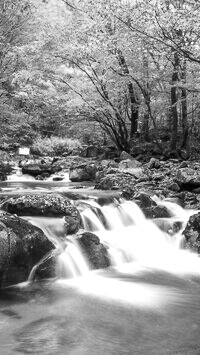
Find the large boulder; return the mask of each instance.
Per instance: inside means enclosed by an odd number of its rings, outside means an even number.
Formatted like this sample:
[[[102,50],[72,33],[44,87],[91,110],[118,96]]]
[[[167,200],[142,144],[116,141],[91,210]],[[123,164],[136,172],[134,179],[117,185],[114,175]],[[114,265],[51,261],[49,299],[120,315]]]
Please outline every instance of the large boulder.
[[[50,175],[62,170],[62,168],[60,164],[56,162],[51,161],[40,160],[33,162],[29,162],[23,165],[22,168],[22,173],[24,174],[28,174],[34,176],[42,175],[42,174],[46,173],[50,174]]]
[[[69,179],[73,182],[91,181],[95,179],[96,171],[97,173],[97,168],[95,164],[80,164],[82,165],[72,166],[70,167],[69,172]]]
[[[183,244],[184,248],[189,249],[200,254],[200,213],[196,213],[198,214],[195,214],[190,217],[185,229],[182,234],[184,235],[185,239],[184,243]]]
[[[78,242],[84,255],[89,262],[91,269],[97,269],[104,268],[110,266],[110,263],[107,250],[105,246],[104,245],[100,243],[100,239],[94,234],[90,232],[86,232],[82,233],[78,240]]]
[[[188,168],[183,168],[178,170],[176,177],[176,181],[182,189],[184,189],[190,191],[194,190],[196,188],[200,187],[200,175],[199,170],[196,170],[192,168],[190,168],[186,167]]]
[[[45,236],[42,230],[23,219],[1,211],[0,216],[0,288],[2,288],[22,282],[27,281],[28,278],[33,267],[42,260],[46,256],[54,252],[55,247],[51,241]],[[50,277],[53,271],[49,265],[48,274],[46,271],[46,276]]]
[[[37,216],[58,217],[64,216],[66,225],[66,229],[67,234],[71,234],[77,232],[80,227],[81,223],[81,217],[79,212],[77,208],[71,203],[69,199],[58,194],[34,194],[32,195],[25,195],[11,198],[5,201],[1,206],[2,210],[6,211],[10,213],[19,215],[20,216]]]

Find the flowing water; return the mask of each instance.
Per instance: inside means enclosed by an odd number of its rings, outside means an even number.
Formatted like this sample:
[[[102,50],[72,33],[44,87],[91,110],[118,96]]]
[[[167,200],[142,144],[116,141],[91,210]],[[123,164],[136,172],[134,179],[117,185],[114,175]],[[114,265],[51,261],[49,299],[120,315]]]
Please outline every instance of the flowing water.
[[[0,354],[68,354],[72,355],[131,354],[151,355],[200,354],[200,259],[196,255],[180,249],[182,237],[181,233],[189,217],[195,211],[184,211],[181,207],[166,201],[158,202],[165,205],[171,213],[171,217],[167,219],[158,219],[153,222],[146,219],[141,211],[135,204],[125,201],[115,202],[109,205],[100,206],[94,197],[85,209],[80,207],[84,224],[86,230],[94,232],[106,246],[113,266],[105,270],[91,271],[76,242],[71,238],[65,236],[65,227],[63,219],[27,217],[32,223],[38,225],[54,243],[58,251],[58,279],[39,282],[28,282],[0,292]]]

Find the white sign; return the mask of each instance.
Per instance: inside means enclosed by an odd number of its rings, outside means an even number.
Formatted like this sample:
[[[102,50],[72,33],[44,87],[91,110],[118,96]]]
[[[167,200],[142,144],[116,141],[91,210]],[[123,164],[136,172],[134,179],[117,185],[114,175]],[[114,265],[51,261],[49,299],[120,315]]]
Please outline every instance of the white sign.
[[[19,148],[18,154],[21,155],[29,155],[30,153],[30,148],[25,147],[23,148]]]

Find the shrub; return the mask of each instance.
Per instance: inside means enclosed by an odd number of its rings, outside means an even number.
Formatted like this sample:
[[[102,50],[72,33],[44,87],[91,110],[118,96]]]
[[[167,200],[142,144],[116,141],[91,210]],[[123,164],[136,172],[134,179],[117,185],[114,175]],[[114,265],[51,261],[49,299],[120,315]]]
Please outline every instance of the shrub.
[[[64,153],[69,153],[74,150],[81,147],[81,145],[78,139],[64,138],[56,137],[46,138],[42,138],[40,137],[35,141],[31,147],[31,153],[37,155],[44,156],[48,156],[61,155]]]

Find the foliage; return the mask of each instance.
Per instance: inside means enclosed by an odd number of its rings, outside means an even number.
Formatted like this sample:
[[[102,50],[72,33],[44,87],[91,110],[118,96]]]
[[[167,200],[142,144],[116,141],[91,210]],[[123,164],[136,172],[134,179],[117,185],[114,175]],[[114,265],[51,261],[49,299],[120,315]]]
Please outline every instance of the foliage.
[[[81,147],[80,141],[76,139],[64,138],[56,137],[52,136],[51,138],[37,138],[33,145],[31,147],[31,152],[36,155],[45,156],[50,156],[61,155],[64,153],[70,153],[77,149]]]
[[[116,144],[119,149],[129,151],[139,134],[141,141],[154,140],[162,153],[163,148],[159,133],[167,128],[170,130],[170,151],[178,157],[182,150],[188,150],[190,138],[199,132],[200,104],[200,59],[199,55],[200,41],[200,14],[198,1],[158,0],[123,1],[119,0],[59,0],[33,1],[3,0],[1,4],[0,27],[0,100],[2,135],[0,141],[8,142],[13,137],[21,144],[31,144],[38,137],[46,140],[48,154],[53,154],[54,150],[63,151],[62,144],[58,148],[46,138],[54,137],[79,137],[82,143],[103,143],[108,136]],[[42,153],[42,145],[39,138],[34,146]]]

